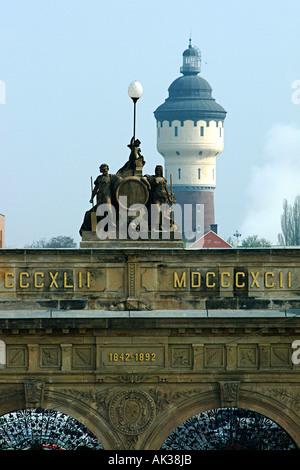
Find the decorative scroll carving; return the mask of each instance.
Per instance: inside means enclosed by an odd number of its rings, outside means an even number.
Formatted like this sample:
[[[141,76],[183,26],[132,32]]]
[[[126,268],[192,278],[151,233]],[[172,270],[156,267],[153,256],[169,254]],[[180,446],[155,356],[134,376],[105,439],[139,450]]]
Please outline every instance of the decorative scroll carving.
[[[114,311],[118,311],[131,310],[138,311],[151,310],[152,308],[149,302],[141,301],[134,299],[131,298],[115,304],[111,304],[109,307],[109,310]]]
[[[135,289],[136,281],[136,264],[134,263],[128,263],[128,287],[129,297],[135,297],[136,293],[136,287]]]
[[[158,413],[166,409],[170,405],[174,403],[183,398],[189,398],[195,395],[200,395],[200,393],[204,391],[198,388],[194,389],[178,391],[172,391],[162,392],[156,388],[154,389],[150,389],[149,391],[155,403],[157,412]]]
[[[288,390],[284,388],[274,387],[276,388],[264,388],[262,391],[263,394],[279,401],[286,406],[291,407],[294,409],[292,410],[299,412],[300,410],[300,392],[297,392],[293,390]]]

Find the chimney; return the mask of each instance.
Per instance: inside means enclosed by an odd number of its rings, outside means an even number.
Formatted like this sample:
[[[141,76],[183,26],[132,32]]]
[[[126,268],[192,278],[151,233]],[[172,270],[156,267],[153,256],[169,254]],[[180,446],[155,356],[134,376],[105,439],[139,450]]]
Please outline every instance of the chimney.
[[[211,231],[212,231],[217,234],[218,233],[218,229],[217,226],[218,228],[217,224],[211,224],[210,227]]]

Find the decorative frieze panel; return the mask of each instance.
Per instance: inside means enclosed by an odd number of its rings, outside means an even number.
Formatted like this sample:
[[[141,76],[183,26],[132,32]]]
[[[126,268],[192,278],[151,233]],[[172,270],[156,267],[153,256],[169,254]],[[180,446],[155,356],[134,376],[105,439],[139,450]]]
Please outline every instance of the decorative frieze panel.
[[[255,345],[242,345],[238,347],[238,365],[237,363],[238,368],[245,369],[256,369],[258,366],[258,354],[257,345],[253,344]]]
[[[192,352],[190,347],[184,347],[172,346],[172,368],[191,368],[192,364]]]
[[[94,346],[74,346],[73,353],[73,367],[77,369],[86,369],[84,368],[93,369],[95,366],[95,350]]]
[[[27,366],[28,362],[28,357],[27,350],[26,346],[12,346],[8,345],[7,348],[7,367],[10,368],[24,368]]]
[[[290,368],[292,363],[291,362],[291,346],[289,345],[280,344],[276,345],[272,345],[271,348],[271,367],[286,368]]]
[[[188,373],[193,371],[205,373],[208,369],[213,371],[218,369],[230,371],[239,370],[247,370],[251,371],[260,370],[293,369],[291,343],[250,343],[246,344],[232,343],[198,344],[178,343],[159,345],[159,339],[155,342],[129,344],[123,337],[121,341],[103,338],[106,344],[74,344],[70,343],[48,344],[7,345],[7,369],[15,369],[27,368],[31,370],[95,370],[99,372],[121,373],[125,370],[130,373],[146,374],[150,371],[162,373],[176,373],[180,371]]]
[[[61,354],[60,347],[58,346],[41,346],[40,349],[40,367],[43,368],[56,368],[60,367],[61,359]]]
[[[211,368],[211,369],[220,368],[224,368],[225,366],[225,361],[224,346],[215,344],[217,345],[206,345],[205,348],[205,367],[206,369]]]

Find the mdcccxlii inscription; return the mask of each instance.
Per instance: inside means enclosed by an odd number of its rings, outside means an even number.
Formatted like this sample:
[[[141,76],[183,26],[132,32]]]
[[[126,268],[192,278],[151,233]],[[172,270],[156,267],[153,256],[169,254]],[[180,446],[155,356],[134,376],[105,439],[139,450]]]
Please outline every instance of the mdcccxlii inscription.
[[[8,271],[4,273],[2,283],[1,283],[5,290],[19,289],[26,290],[34,289],[36,290],[47,289],[52,290],[61,289],[65,290],[74,289],[74,287],[81,288],[85,288],[89,289],[91,286],[91,272],[87,271],[80,271],[75,274],[72,269],[70,270],[52,270],[46,271],[42,270],[33,272],[29,270],[22,270],[18,272],[14,272]]]

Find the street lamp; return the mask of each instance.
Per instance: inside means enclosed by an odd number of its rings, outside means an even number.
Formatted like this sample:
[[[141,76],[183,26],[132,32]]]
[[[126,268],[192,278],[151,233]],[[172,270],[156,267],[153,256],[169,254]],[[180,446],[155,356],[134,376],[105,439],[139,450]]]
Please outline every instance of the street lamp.
[[[128,93],[130,97],[133,101],[134,105],[134,117],[133,136],[135,140],[135,134],[136,114],[136,103],[138,99],[142,96],[143,90],[142,86],[138,81],[134,81],[132,82],[131,82],[128,88]]]
[[[236,237],[237,241],[237,245],[235,246],[238,246],[239,241],[239,237],[241,237],[241,235],[236,229],[236,232],[232,235]]]

